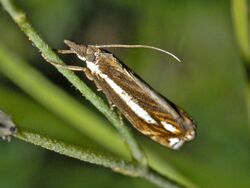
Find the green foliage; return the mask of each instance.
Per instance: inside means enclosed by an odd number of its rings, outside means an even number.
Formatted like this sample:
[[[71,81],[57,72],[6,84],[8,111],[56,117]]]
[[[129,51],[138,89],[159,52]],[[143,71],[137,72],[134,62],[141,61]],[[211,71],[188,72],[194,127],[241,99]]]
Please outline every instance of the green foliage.
[[[64,0],[48,1],[44,0],[38,1],[29,0],[21,2],[17,1],[27,14],[32,24],[43,38],[49,42],[53,48],[63,48],[63,39],[70,39],[80,43],[105,44],[113,43],[146,44],[158,46],[174,52],[179,56],[183,63],[179,64],[165,63],[173,60],[148,50],[115,51],[115,54],[156,89],[191,113],[198,123],[198,135],[195,140],[187,144],[179,151],[171,151],[150,141],[134,131],[134,135],[143,147],[151,166],[165,176],[190,187],[248,187],[250,170],[249,131],[245,93],[248,84],[244,74],[243,64],[238,52],[242,54],[245,62],[249,54],[249,31],[247,26],[249,19],[244,12],[250,6],[244,1],[232,1],[231,8],[228,1],[157,1],[128,1],[79,0],[71,1]],[[31,47],[31,43],[16,26],[5,11],[0,9],[0,108],[11,115],[20,128],[25,128],[49,137],[61,140],[63,144],[67,143],[77,145],[82,148],[89,148],[105,153],[109,152],[123,159],[129,159],[129,152],[117,133],[103,117],[87,102],[49,65],[43,60],[37,50]],[[31,187],[94,187],[101,187],[105,185],[111,187],[153,187],[152,185],[139,179],[125,177],[99,167],[80,162],[46,151],[15,139],[9,144],[0,141],[0,187],[22,188]],[[47,46],[39,46],[55,61],[60,61]],[[65,57],[68,65],[77,60]],[[33,68],[25,62],[32,64],[37,68]],[[94,95],[90,89],[90,98]],[[82,84],[80,79],[75,81]],[[94,94],[98,102],[99,97]]]

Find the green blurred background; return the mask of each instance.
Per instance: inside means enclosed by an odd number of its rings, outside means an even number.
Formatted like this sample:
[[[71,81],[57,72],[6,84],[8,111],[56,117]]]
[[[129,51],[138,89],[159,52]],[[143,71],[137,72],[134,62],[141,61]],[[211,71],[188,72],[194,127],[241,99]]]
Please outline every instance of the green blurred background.
[[[245,90],[248,85],[233,28],[229,1],[199,1],[193,0],[179,1],[157,0],[153,1],[113,0],[28,0],[18,1],[18,5],[24,9],[31,23],[53,49],[64,49],[63,39],[68,39],[85,44],[110,44],[114,43],[129,44],[144,44],[153,45],[171,51],[181,59],[183,63],[177,63],[169,57],[154,51],[137,49],[131,50],[118,49],[112,50],[116,55],[154,88],[190,113],[198,123],[197,138],[193,141],[184,145],[179,151],[171,151],[149,140],[133,129],[134,134],[144,148],[150,148],[150,152],[161,158],[162,165],[169,165],[184,177],[199,187],[209,188],[213,187],[242,188],[250,186],[250,145]],[[23,142],[14,138],[11,143],[0,141],[0,188],[58,187],[62,188],[71,187],[155,187],[142,179],[131,178],[117,174],[108,169],[71,159]],[[46,107],[17,86],[12,80],[6,77],[4,72],[0,70],[0,109],[11,115],[19,127],[24,127],[39,133],[77,145],[88,147],[105,152],[112,152],[96,142],[89,136],[72,127],[69,123]],[[75,99],[79,103],[91,111],[93,115],[103,121],[103,125],[113,129],[96,109],[88,102],[51,66],[43,60],[37,49],[33,47],[26,37],[3,9],[0,9],[0,46],[12,55],[20,57]],[[77,63],[77,59],[72,56],[61,57],[69,64]],[[94,89],[94,85],[83,76],[78,75],[83,79]],[[85,124],[91,127],[91,121]]]

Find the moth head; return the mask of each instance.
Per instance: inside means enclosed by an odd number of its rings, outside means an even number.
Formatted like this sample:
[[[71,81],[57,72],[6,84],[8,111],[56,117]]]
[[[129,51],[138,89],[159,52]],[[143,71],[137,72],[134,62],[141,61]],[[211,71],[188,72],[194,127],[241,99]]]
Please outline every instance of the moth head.
[[[0,111],[0,137],[3,137],[4,138],[12,135],[16,133],[17,131],[17,130],[14,124],[11,120],[9,116],[5,115],[4,113]]]
[[[71,52],[76,54],[78,57],[80,59],[84,61],[88,61],[92,62],[95,61],[96,57],[100,51],[98,48],[96,48],[93,46],[79,45],[71,41],[65,40],[65,44],[69,46]]]

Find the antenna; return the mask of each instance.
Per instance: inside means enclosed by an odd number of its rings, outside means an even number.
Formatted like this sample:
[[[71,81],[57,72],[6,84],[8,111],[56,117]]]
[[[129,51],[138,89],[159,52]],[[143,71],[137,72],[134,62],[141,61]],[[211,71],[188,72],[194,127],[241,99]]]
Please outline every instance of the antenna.
[[[117,44],[111,44],[107,45],[90,45],[88,46],[99,48],[141,48],[152,49],[158,51],[159,51],[168,55],[172,57],[179,62],[181,62],[181,60],[176,56],[170,52],[167,51],[160,48],[154,47],[155,46],[143,45],[133,45]]]

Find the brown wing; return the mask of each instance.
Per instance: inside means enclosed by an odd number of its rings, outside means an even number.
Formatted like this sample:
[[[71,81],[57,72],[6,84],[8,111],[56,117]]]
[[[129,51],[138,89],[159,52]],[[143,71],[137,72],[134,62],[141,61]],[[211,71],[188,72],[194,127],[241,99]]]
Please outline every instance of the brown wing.
[[[143,117],[138,115],[131,107],[126,101],[122,100],[120,96],[115,91],[107,82],[107,81],[97,76],[94,79],[97,85],[101,86],[103,91],[107,97],[131,123],[133,126],[141,132],[157,142],[169,147],[173,148],[173,146],[170,139],[176,138],[180,138],[180,142],[183,135],[185,130],[180,122],[179,122],[182,117],[178,110],[179,108],[156,92],[146,83],[128,68],[117,59],[110,56],[104,56],[98,60],[98,64],[102,74],[104,74],[125,92],[129,96],[133,103],[134,103],[144,110],[155,122],[146,121]]]

